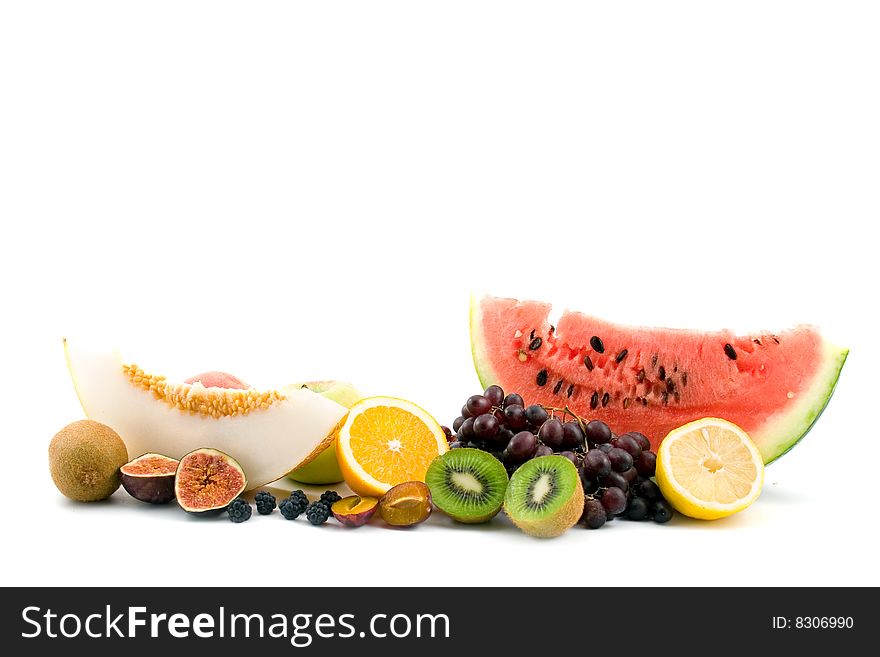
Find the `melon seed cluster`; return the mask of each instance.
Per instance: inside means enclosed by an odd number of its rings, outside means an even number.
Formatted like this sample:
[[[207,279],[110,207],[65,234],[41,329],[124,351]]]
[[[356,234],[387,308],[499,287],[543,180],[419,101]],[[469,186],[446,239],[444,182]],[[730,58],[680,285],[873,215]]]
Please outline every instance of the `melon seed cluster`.
[[[167,382],[166,377],[147,373],[135,364],[123,365],[124,373],[133,385],[153,393],[156,398],[180,410],[195,414],[217,418],[231,416],[246,415],[252,412],[267,409],[273,404],[286,398],[275,390],[262,392],[251,389],[207,388],[197,385],[183,383],[175,384]]]

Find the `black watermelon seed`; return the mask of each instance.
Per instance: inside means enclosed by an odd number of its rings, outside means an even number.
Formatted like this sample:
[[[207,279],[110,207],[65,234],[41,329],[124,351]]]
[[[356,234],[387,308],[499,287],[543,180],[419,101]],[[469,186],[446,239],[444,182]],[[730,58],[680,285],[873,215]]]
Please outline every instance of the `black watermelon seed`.
[[[645,373],[644,369],[640,369],[637,375],[637,381],[640,383],[644,381],[645,377]]]
[[[647,398],[642,398],[641,402],[643,406],[647,406],[648,405],[648,401]]]
[[[555,328],[552,324],[550,327],[549,333],[552,334],[556,333],[555,332]]]
[[[563,384],[563,380],[559,380],[555,386],[553,390],[554,394],[558,394],[560,391]]]
[[[602,408],[606,407],[610,399],[610,396],[608,392],[605,392],[602,398]]]
[[[753,340],[754,344],[759,345],[757,346],[762,346],[760,339],[754,338]]]
[[[669,377],[666,381],[666,387],[667,391],[671,393],[675,390],[675,386],[674,381],[670,378]]]
[[[535,331],[533,328],[530,333],[529,338],[530,340],[534,339],[535,335]]]
[[[730,343],[726,343],[724,347],[724,351],[727,356],[732,360],[737,360],[737,354],[734,348]]]
[[[604,345],[601,339],[597,336],[592,336],[590,339],[590,344],[593,350],[600,354],[604,353]]]
[[[589,355],[584,356],[584,364],[589,371],[591,371],[594,369],[594,365]]]
[[[590,405],[592,410],[594,410],[598,407],[599,401],[599,396],[597,391],[594,391],[591,397],[591,400]]]
[[[623,405],[624,410],[628,409],[629,405],[630,405],[630,399],[628,398],[624,398]]]
[[[618,364],[622,362],[626,357],[628,353],[628,349],[625,349],[620,352],[616,356],[615,360]]]
[[[568,387],[567,392],[567,398],[571,398],[575,389],[575,384],[572,384]]]
[[[666,379],[666,373],[665,368],[661,365],[658,372],[659,379],[662,381]]]
[[[529,345],[529,349],[532,350],[536,350],[541,347],[542,342],[542,338],[538,337],[534,337],[536,338],[532,339]]]
[[[547,370],[542,370],[537,374],[536,382],[538,386],[544,386],[547,382],[548,374]]]
[[[682,386],[686,386],[687,385],[688,377],[686,372],[683,372],[681,376],[681,380]]]
[[[656,367],[658,359],[658,354],[654,354],[652,358],[651,365],[652,368]]]
[[[777,344],[780,344],[780,342],[777,336],[773,335],[775,336],[771,336],[772,340]]]
[[[663,405],[667,405],[668,403],[669,394],[665,391],[664,390],[661,396]]]

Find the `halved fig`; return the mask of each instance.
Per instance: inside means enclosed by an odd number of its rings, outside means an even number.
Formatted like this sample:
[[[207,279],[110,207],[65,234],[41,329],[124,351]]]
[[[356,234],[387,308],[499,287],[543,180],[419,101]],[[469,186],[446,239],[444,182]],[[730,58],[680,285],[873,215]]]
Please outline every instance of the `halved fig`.
[[[178,503],[184,510],[194,513],[219,512],[226,508],[230,502],[240,495],[247,487],[247,481],[243,469],[235,459],[221,451],[210,448],[200,448],[183,456],[177,468],[174,485],[174,490]]]
[[[179,462],[175,459],[160,454],[148,453],[137,457],[120,468],[120,477],[123,488],[133,497],[141,501],[156,504],[164,504],[175,498],[174,481]]]

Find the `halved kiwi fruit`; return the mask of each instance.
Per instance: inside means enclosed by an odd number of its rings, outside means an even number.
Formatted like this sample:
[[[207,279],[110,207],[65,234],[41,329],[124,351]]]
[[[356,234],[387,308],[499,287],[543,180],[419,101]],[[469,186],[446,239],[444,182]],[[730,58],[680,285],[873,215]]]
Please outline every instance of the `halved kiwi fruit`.
[[[561,456],[549,455],[531,459],[519,467],[511,478],[505,495],[504,506],[505,512],[518,527],[529,535],[544,538],[559,536],[578,522],[584,507],[584,491],[576,468],[570,460]]]
[[[508,482],[508,476],[502,463],[493,456],[483,451],[471,448],[461,448],[451,450],[435,458],[428,468],[425,480],[431,492],[434,505],[455,520],[464,523],[480,523],[488,521],[498,513],[502,506]]]

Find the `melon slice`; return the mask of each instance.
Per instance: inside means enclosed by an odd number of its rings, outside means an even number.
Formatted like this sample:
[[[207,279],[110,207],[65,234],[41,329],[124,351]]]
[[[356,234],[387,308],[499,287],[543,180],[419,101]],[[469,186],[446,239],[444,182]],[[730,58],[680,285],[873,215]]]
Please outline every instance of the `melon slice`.
[[[576,312],[565,311],[555,327],[549,324],[550,303],[486,297],[471,302],[471,337],[474,363],[482,385],[498,384],[508,392],[519,392],[527,402],[571,409],[583,418],[604,420],[615,432],[640,431],[650,438],[655,449],[670,430],[705,416],[725,418],[745,429],[757,445],[766,464],[790,450],[810,430],[830,399],[849,351],[826,341],[814,326],[802,326],[776,334],[738,336],[729,331],[714,332],[623,326]]]
[[[65,338],[65,352],[75,389],[87,417],[112,427],[121,436],[131,454],[154,452],[178,459],[198,448],[213,448],[229,454],[241,464],[250,487],[259,487],[280,478],[314,458],[333,441],[333,429],[348,412],[345,407],[307,389],[291,386],[269,391],[207,387],[199,383],[174,383],[123,360],[117,352],[84,349]]]

